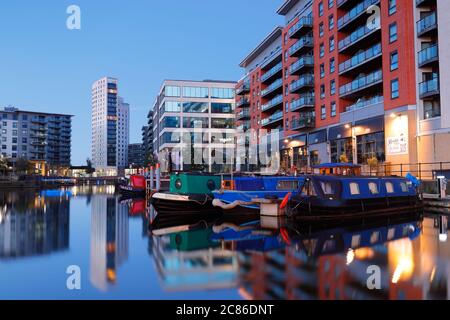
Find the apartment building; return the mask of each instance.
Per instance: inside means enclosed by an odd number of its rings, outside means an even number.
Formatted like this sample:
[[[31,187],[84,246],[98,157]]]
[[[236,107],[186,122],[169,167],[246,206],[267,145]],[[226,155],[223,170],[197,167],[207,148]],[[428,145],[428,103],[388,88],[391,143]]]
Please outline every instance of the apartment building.
[[[153,136],[153,111],[149,111],[148,115],[147,116],[147,125],[142,127],[142,141],[144,157],[144,162],[146,162],[149,158],[149,157],[154,155],[153,144],[154,137]]]
[[[439,72],[439,65],[447,60],[449,50],[448,41],[439,36],[447,30],[436,22],[447,20],[448,5],[446,1],[410,0],[286,0],[276,12],[285,18],[284,26],[275,28],[240,64],[245,74],[236,87],[236,113],[239,127],[245,130],[251,129],[260,130],[253,141],[240,140],[248,145],[262,142],[262,138],[275,129],[281,132],[280,139],[281,166],[287,170],[293,166],[299,168],[320,163],[347,161],[367,165],[370,160],[377,159],[378,163],[403,164],[422,162],[450,161],[450,152],[444,151],[443,143],[448,140],[450,116],[443,106],[443,92],[438,85],[444,83],[445,72]]]
[[[128,167],[141,167],[144,165],[145,155],[144,145],[141,143],[132,143],[134,144],[129,144],[128,149]]]
[[[70,167],[71,157],[71,127],[72,115],[47,113],[21,110],[13,107],[7,107],[0,111],[0,125],[1,155],[6,158],[15,161],[20,158],[26,159],[32,161],[44,163],[51,166],[66,167]]]
[[[153,150],[157,154],[163,170],[192,170],[221,171],[233,167],[229,163],[234,160],[235,141],[235,90],[236,82],[208,80],[201,81],[171,80],[165,80],[162,85],[154,104],[153,109],[149,116],[149,123],[152,116]],[[198,150],[202,151],[201,159],[195,159]]]

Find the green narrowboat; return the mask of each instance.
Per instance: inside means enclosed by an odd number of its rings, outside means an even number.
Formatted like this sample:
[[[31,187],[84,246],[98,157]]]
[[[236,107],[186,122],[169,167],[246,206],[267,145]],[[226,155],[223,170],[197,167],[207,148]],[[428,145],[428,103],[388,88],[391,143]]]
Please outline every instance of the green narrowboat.
[[[199,173],[192,173],[183,172],[172,174],[170,178],[170,185],[169,192],[163,193],[155,193],[152,197],[151,202],[156,211],[160,214],[196,214],[203,213],[213,214],[215,213],[220,214],[221,210],[212,205],[213,198],[212,193],[215,189],[220,189],[221,185],[222,177],[218,175]]]

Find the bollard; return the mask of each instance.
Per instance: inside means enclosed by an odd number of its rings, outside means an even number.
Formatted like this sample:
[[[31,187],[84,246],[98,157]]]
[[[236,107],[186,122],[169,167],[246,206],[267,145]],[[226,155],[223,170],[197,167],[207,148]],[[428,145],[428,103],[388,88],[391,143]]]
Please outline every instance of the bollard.
[[[156,172],[155,170],[156,180],[156,185],[155,187],[156,191],[160,191],[161,187],[161,170],[159,162],[156,166]]]
[[[152,165],[150,168],[150,192],[153,191],[154,187],[154,168]]]
[[[446,193],[447,181],[445,177],[443,176],[439,176],[437,177],[438,181],[438,186],[439,198],[443,199],[446,198]]]

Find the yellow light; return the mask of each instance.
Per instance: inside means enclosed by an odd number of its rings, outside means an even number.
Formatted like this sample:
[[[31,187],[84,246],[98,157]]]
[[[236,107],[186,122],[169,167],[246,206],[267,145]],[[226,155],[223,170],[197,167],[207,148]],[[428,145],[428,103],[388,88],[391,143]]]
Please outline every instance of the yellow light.
[[[350,129],[351,128],[350,124],[346,124],[345,127],[346,129]]]
[[[391,118],[395,118],[398,116],[394,113],[391,113],[390,116]]]
[[[353,249],[349,249],[346,256],[346,264],[347,266],[351,264],[353,261],[355,257],[355,253]]]

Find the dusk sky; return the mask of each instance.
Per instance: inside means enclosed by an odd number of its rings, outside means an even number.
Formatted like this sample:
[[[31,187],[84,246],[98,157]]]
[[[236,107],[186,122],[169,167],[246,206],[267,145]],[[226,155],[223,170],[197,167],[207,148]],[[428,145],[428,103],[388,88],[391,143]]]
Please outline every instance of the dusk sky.
[[[0,1],[0,106],[14,106],[25,110],[73,114],[72,137],[72,164],[85,164],[86,157],[90,157],[91,133],[90,116],[91,112],[90,91],[92,83],[103,76],[111,76],[119,79],[119,93],[131,106],[130,142],[141,142],[141,128],[146,122],[146,116],[152,105],[163,79],[186,79],[201,80],[205,79],[238,80],[243,74],[238,64],[276,25],[283,24],[283,18],[274,12],[282,4],[283,0],[157,0],[107,1],[103,0],[41,1]],[[67,7],[73,4],[81,7],[82,30],[70,30],[66,29]]]

